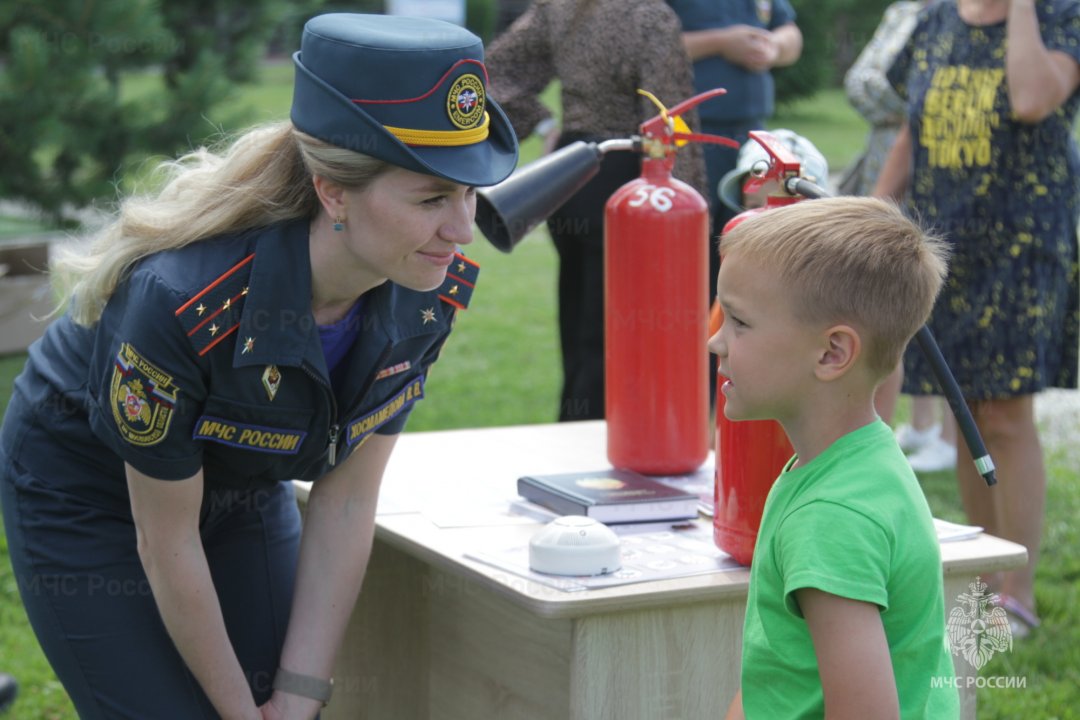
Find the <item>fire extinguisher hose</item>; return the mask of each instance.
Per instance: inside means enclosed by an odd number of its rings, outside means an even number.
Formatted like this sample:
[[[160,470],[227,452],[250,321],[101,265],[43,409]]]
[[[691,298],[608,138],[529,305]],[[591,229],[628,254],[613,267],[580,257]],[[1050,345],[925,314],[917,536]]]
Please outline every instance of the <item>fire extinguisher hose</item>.
[[[955,379],[942,354],[940,348],[928,327],[924,325],[916,332],[915,339],[926,358],[958,423],[958,427],[966,442],[978,471],[989,487],[996,484],[995,466],[986,448],[970,410]],[[830,193],[813,183],[802,178],[794,177],[787,181],[786,189],[790,193],[813,199],[817,199],[830,197]]]

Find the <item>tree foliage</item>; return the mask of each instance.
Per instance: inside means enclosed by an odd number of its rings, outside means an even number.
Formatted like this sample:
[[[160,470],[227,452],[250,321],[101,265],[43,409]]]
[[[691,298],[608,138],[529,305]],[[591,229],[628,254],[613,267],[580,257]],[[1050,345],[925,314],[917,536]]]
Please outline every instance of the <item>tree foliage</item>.
[[[115,195],[115,175],[126,160],[153,154],[172,155],[201,142],[216,131],[204,118],[208,111],[228,96],[235,83],[252,81],[267,38],[288,8],[284,0],[39,0],[0,4],[0,197],[24,200],[59,221],[70,208]],[[160,77],[160,90],[134,96],[124,92],[124,80],[139,74]]]
[[[785,103],[811,96],[823,89],[834,85],[842,80],[843,74],[872,35],[891,0],[790,0],[797,14],[796,23],[803,34],[804,48],[799,61],[792,66],[774,71],[778,102]]]

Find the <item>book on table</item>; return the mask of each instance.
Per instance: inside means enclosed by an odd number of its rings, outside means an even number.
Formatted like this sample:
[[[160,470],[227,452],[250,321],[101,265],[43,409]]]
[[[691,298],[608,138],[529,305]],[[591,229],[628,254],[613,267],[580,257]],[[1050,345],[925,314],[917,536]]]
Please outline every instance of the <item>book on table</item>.
[[[517,482],[518,493],[531,502],[551,509],[563,515],[583,515],[604,523],[637,523],[697,518],[699,499],[696,494],[688,493],[633,471],[614,469],[597,471],[554,474],[539,474],[520,477]]]

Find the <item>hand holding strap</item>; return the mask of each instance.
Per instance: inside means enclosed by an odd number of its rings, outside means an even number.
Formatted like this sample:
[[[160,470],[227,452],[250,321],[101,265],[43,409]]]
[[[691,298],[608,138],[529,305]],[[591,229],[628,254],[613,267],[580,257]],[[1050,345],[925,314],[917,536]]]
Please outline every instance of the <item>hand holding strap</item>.
[[[328,703],[332,693],[333,685],[333,679],[327,680],[297,673],[279,667],[273,682],[273,689],[283,692],[320,701],[324,706]]]

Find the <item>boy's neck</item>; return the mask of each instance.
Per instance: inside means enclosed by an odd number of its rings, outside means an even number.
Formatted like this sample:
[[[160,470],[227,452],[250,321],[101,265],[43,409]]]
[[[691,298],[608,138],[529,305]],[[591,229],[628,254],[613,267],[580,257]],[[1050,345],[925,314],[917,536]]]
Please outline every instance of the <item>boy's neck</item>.
[[[806,465],[842,437],[877,420],[878,416],[873,403],[873,392],[840,392],[841,388],[821,386],[822,391],[804,405],[804,410],[799,416],[782,420],[782,425],[798,458],[794,468]]]

